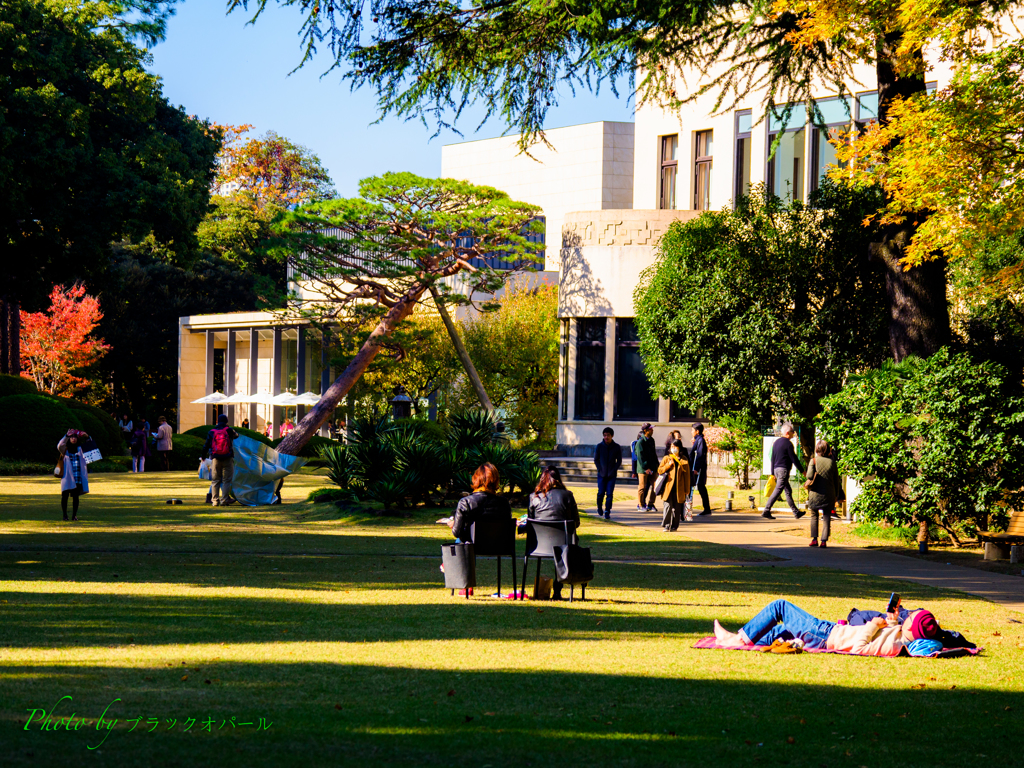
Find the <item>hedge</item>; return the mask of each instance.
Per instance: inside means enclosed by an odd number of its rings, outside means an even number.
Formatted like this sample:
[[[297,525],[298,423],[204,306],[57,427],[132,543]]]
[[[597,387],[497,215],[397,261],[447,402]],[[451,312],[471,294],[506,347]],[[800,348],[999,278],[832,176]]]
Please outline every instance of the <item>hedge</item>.
[[[82,423],[74,412],[57,399],[37,394],[19,394],[0,398],[0,435],[4,436],[0,443],[0,455],[6,458],[42,462],[55,462],[58,455],[56,445],[69,428],[83,429]]]
[[[197,471],[205,441],[193,435],[190,431],[174,437],[169,458],[171,469],[175,471]],[[154,469],[158,468],[158,464],[154,463]]]
[[[0,398],[20,394],[37,394],[37,389],[33,380],[21,376],[17,376],[6,374],[0,374]]]
[[[300,451],[299,456],[311,459],[318,458],[320,455],[319,449],[323,446],[328,446],[339,445],[336,441],[317,435],[313,435]],[[271,447],[277,449],[278,445],[285,439],[283,437],[275,440],[270,443]]]
[[[100,408],[71,399],[63,398],[57,400],[76,413],[83,425],[83,429],[94,439],[104,457],[124,454],[126,450],[123,440],[121,431],[116,421]]]
[[[249,437],[267,445],[273,445],[271,439],[258,432],[236,426],[230,427],[237,433],[242,436]],[[203,425],[186,431],[181,435],[188,435],[199,438],[205,443],[208,433],[217,425]]]

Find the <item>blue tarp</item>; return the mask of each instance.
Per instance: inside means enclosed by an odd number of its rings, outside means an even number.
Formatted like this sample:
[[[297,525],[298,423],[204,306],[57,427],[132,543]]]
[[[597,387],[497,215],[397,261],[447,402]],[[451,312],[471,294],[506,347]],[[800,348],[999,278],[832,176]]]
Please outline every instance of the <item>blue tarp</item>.
[[[239,436],[233,443],[235,468],[232,486],[232,493],[238,502],[247,506],[267,505],[280,502],[277,496],[277,489],[282,479],[300,469],[308,459],[279,453],[269,446],[251,438]]]

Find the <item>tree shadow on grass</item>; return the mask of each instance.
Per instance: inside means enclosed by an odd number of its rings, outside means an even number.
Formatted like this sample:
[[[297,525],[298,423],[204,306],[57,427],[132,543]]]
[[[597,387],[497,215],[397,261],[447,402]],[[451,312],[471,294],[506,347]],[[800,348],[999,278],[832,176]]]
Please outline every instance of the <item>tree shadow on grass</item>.
[[[742,766],[749,765],[848,766],[873,765],[948,767],[1017,765],[1016,715],[1024,706],[1023,693],[934,683],[928,678],[986,663],[985,659],[891,660],[746,654],[750,673],[747,679],[687,679],[643,674],[643,659],[635,660],[636,673],[608,674],[562,671],[478,671],[472,658],[452,670],[336,663],[243,663],[188,660],[188,666],[135,667],[22,665],[15,669],[21,677],[19,690],[0,705],[0,715],[8,724],[5,748],[6,765],[56,765],[84,755],[96,765],[371,765],[376,767],[417,765],[642,766]],[[96,718],[113,701],[106,718],[118,720],[99,752],[86,750],[102,738],[93,725],[73,732],[44,732],[24,725],[31,708],[49,708],[64,693],[74,698],[55,712]],[[849,684],[846,675],[864,664],[887,676],[883,689]],[[728,660],[729,652],[687,650],[711,670]],[[817,672],[840,680],[807,682]],[[271,723],[269,730],[257,731],[260,717]],[[233,718],[250,726],[221,727]]]

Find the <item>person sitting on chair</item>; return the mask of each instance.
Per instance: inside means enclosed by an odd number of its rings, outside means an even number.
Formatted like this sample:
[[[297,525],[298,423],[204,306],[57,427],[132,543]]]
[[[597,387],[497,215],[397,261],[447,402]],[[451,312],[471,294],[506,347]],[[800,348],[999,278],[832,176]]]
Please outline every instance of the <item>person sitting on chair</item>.
[[[574,530],[579,527],[580,521],[577,504],[573,494],[565,488],[557,468],[549,465],[543,472],[534,491],[529,497],[528,516],[531,520],[546,521],[572,521]],[[553,582],[553,598],[560,600],[562,585],[556,578]]]
[[[470,541],[472,523],[483,516],[498,515],[508,519],[512,517],[511,508],[506,498],[497,494],[500,484],[500,478],[496,467],[489,462],[483,464],[474,472],[471,482],[472,492],[458,502],[450,524],[451,529],[458,542]]]

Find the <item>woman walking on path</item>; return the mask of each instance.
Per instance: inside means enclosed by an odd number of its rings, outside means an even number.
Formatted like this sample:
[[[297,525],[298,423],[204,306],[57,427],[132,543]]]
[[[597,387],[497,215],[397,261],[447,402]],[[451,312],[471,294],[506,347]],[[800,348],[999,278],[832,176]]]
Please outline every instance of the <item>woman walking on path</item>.
[[[827,548],[827,541],[830,535],[831,511],[835,506],[836,500],[841,488],[839,471],[828,444],[825,440],[818,440],[815,447],[815,455],[809,463],[805,486],[808,490],[807,508],[811,515],[810,521],[811,547]],[[823,522],[823,528],[820,544],[818,538],[818,520],[820,511]]]
[[[667,473],[668,479],[662,492],[663,504],[663,531],[676,531],[679,525],[684,504],[690,493],[691,487],[691,471],[686,452],[684,451],[681,440],[675,440],[670,444],[668,454],[661,461],[657,470],[659,475]]]
[[[87,465],[81,446],[83,442],[89,438],[88,434],[74,429],[69,429],[65,436],[60,440],[57,446],[62,458],[63,467],[61,478],[61,504],[64,522],[68,520],[67,508],[68,504],[68,498],[72,497],[72,521],[78,521],[77,515],[80,495],[89,492]]]
[[[132,433],[131,446],[131,451],[133,462],[133,472],[137,473],[141,473],[145,471],[145,458],[150,455],[149,446],[149,431],[145,426],[141,425]]]

